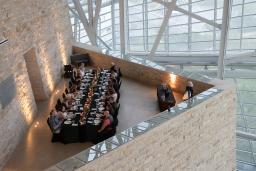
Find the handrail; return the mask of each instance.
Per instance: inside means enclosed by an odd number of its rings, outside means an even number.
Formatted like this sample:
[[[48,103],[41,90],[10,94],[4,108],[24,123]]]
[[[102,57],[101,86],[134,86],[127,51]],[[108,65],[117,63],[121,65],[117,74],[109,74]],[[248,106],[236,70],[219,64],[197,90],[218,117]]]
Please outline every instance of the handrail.
[[[254,134],[253,134],[246,132],[237,130],[236,132],[236,136],[250,140],[255,141],[256,141],[256,135]]]

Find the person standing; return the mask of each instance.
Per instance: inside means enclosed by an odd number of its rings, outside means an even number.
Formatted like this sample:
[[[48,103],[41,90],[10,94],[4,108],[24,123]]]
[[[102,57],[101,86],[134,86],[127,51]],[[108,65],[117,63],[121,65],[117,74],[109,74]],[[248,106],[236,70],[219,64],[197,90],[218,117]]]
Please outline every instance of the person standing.
[[[193,89],[193,85],[192,81],[188,81],[187,84],[185,91],[185,93],[183,97],[183,100],[186,100],[192,98],[194,95]]]

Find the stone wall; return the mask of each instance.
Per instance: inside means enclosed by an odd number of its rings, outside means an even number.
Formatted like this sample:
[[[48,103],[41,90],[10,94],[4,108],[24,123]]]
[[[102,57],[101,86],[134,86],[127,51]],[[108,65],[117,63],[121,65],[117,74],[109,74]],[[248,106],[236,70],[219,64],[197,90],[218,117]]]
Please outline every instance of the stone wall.
[[[0,101],[0,152],[0,170],[2,168],[28,127],[32,122],[36,112],[36,105],[29,77],[28,72],[34,72],[33,69],[39,69],[40,76],[43,81],[41,87],[47,98],[51,93],[61,77],[63,64],[67,64],[71,53],[72,33],[66,0],[26,0],[16,1],[12,0],[8,1],[4,0],[0,0],[0,39],[8,39],[7,43],[0,45],[0,82],[9,77],[14,77],[16,92],[13,98],[8,105],[4,107]],[[34,50],[38,66],[31,67],[28,71],[24,57],[25,54],[32,49]]]
[[[137,137],[133,140],[113,150],[76,170],[79,171],[92,170],[111,170],[115,171],[120,170],[124,171],[127,170],[183,170],[181,171],[188,170],[188,171],[195,170],[210,171],[221,170],[236,171],[235,138],[235,120],[236,100],[235,89],[231,87],[216,95],[181,114],[180,114],[147,132]]]
[[[149,84],[156,86],[163,82],[168,82],[173,89],[177,92],[183,94],[185,90],[185,86],[187,85],[188,78],[177,75],[168,73],[170,72],[163,71],[142,65],[138,64],[125,60],[124,60],[107,55],[103,54],[99,52],[95,52],[90,50],[86,50],[81,44],[76,44],[73,48],[73,52],[74,54],[78,53],[82,54],[85,53],[89,53],[91,58],[91,64],[96,67],[109,68],[111,67],[111,62],[113,62],[120,66],[122,74],[127,77],[144,83]],[[195,94],[197,94],[210,88],[212,85],[191,79],[188,79],[193,81]]]

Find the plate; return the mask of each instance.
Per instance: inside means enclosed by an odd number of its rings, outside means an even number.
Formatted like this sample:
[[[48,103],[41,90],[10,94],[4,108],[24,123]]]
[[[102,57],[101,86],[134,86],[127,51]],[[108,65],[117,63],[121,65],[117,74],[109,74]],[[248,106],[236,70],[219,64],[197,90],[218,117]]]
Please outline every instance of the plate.
[[[104,107],[99,107],[99,110],[102,111],[104,110]]]
[[[63,123],[65,124],[71,124],[72,122],[73,121],[68,121],[68,120]]]
[[[80,122],[80,125],[84,125],[86,123],[84,122]]]
[[[97,117],[102,117],[102,114],[96,114]]]
[[[96,124],[98,124],[102,121],[98,120],[94,120],[95,125]]]

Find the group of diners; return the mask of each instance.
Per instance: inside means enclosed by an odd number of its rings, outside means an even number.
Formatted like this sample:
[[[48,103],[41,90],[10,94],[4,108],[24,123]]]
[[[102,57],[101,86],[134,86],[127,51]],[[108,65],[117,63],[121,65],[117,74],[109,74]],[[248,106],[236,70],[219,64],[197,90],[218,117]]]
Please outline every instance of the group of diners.
[[[121,85],[121,79],[122,75],[119,67],[113,63],[111,69],[104,69],[100,68],[94,69],[87,68],[82,62],[79,67],[73,67],[73,72],[69,82],[68,87],[62,95],[62,99],[59,98],[55,107],[50,113],[50,115],[47,120],[50,128],[53,133],[53,137],[52,142],[57,141],[61,141],[65,143],[80,141],[90,140],[94,142],[98,141],[99,137],[104,134],[108,135],[108,131],[114,133],[118,122],[117,116],[120,105],[119,102],[120,94],[119,90]]]

